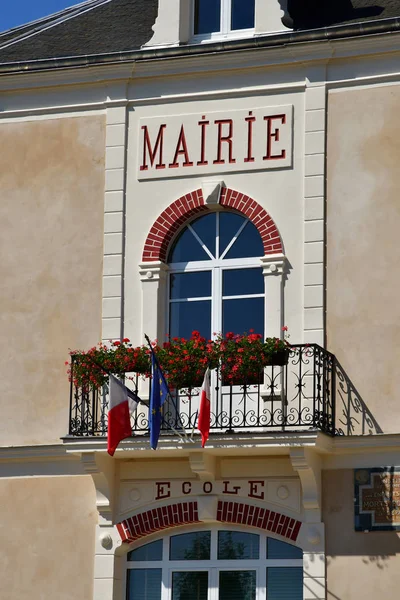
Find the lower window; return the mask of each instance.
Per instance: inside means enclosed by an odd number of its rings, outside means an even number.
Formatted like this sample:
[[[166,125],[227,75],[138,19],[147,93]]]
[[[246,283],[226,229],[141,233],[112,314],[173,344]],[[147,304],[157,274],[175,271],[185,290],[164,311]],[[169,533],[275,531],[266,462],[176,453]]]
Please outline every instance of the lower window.
[[[239,529],[226,529],[200,530],[168,536],[146,544],[138,545],[127,554],[127,587],[126,600],[303,600],[303,551],[296,546],[269,537],[263,534],[257,534]]]

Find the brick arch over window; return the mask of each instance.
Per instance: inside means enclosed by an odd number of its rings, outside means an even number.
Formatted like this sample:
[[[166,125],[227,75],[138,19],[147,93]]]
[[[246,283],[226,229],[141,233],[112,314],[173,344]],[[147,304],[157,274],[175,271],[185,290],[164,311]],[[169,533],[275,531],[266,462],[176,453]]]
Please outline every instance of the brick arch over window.
[[[184,223],[194,216],[209,211],[209,207],[204,202],[202,190],[198,189],[181,197],[170,205],[158,218],[153,225],[146,239],[142,257],[143,262],[161,261],[166,262],[169,245],[178,231]],[[273,220],[265,210],[252,198],[239,192],[224,187],[221,193],[220,204],[225,207],[234,209],[250,219],[257,228],[262,238],[264,249],[264,255],[279,254],[283,253],[283,244],[278,230]]]
[[[199,516],[199,510],[197,501],[179,502],[165,506],[154,508],[138,514],[117,524],[117,528],[123,543],[130,543],[160,531],[189,524],[194,524],[202,522]],[[219,499],[217,508],[216,521],[222,523],[235,524],[252,527],[268,532],[277,534],[292,542],[296,542],[302,523],[295,519],[269,509],[258,507],[242,502],[223,501]]]

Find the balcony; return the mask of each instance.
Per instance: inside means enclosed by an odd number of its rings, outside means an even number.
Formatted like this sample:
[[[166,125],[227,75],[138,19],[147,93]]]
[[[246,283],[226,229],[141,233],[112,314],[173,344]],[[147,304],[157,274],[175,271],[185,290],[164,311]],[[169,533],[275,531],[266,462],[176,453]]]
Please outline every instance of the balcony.
[[[266,366],[258,381],[240,381],[228,384],[222,380],[218,369],[212,372],[211,422],[210,433],[268,432],[272,433],[314,431],[318,430],[330,436],[344,434],[343,430],[337,428],[336,417],[336,403],[337,391],[343,390],[344,375],[334,356],[318,345],[292,345],[287,366]],[[71,383],[70,400],[69,437],[102,437],[107,436],[108,386],[104,385],[99,389],[86,390]],[[197,421],[201,388],[194,387],[184,390],[172,390],[173,399],[164,404],[162,435],[167,436],[183,430],[192,437],[197,433]],[[130,372],[127,376],[126,385],[137,392],[142,401],[131,418],[132,436],[145,436],[149,435],[148,422],[148,400],[150,396],[151,379],[146,380]],[[74,357],[72,357],[72,373],[74,368]]]

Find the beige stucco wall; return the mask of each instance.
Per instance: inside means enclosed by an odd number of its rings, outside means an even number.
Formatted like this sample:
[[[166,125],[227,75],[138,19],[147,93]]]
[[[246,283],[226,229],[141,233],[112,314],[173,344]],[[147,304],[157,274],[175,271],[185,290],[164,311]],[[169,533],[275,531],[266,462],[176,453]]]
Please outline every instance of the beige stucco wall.
[[[87,600],[92,597],[94,564],[94,540],[97,517],[94,487],[90,476],[67,477],[6,479],[0,479],[0,504],[1,508],[0,535],[2,542],[2,557],[0,561],[0,599],[5,600]]]
[[[82,117],[0,124],[0,214],[1,230],[0,243],[2,292],[0,299],[0,344],[2,351],[0,374],[2,393],[2,417],[0,421],[1,445],[16,445],[54,442],[67,433],[69,390],[64,362],[68,357],[68,349],[87,348],[99,341],[101,334],[101,289],[103,238],[105,116]]]
[[[327,166],[328,183],[327,196],[327,328],[329,350],[336,354],[356,389],[384,432],[400,432],[399,394],[400,384],[400,246],[399,242],[400,216],[399,190],[400,186],[400,115],[398,109],[400,102],[400,86],[392,86],[331,92],[329,96]]]
[[[339,470],[337,471],[324,471],[323,476],[323,518],[326,528],[326,541],[328,600],[375,600],[379,598],[395,599],[399,596],[400,582],[400,534],[393,532],[372,532],[368,534],[354,531],[354,490],[352,470]]]

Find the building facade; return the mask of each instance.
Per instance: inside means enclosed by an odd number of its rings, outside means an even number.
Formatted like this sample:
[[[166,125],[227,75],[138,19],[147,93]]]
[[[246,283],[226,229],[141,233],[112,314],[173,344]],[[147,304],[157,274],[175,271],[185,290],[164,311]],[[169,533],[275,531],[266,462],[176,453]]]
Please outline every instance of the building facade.
[[[396,598],[400,580],[399,508],[400,428],[397,385],[400,342],[398,288],[398,208],[400,8],[391,0],[324,3],[277,1],[93,0],[0,35],[0,173],[3,274],[1,334],[4,348],[0,462],[1,533],[4,543],[0,574],[0,597],[7,599],[184,600],[339,600]],[[86,395],[69,383],[65,364],[69,352],[128,337],[135,346],[144,343],[144,336],[164,341],[167,335],[188,337],[194,328],[206,336],[251,330],[279,338],[287,325],[293,347],[287,366],[268,367],[261,382],[248,386],[213,380],[211,437],[203,450],[196,427],[199,392],[180,398],[181,432],[164,427],[157,451],[150,450],[148,432],[148,381],[139,379],[138,392],[143,401],[132,419],[132,437],[123,441],[112,459],[107,453],[106,427],[107,395]]]

